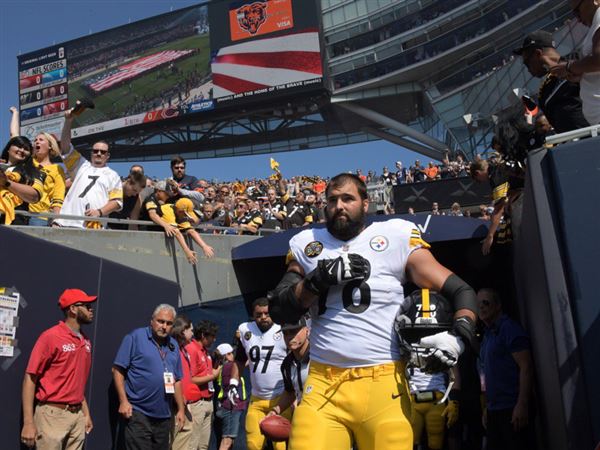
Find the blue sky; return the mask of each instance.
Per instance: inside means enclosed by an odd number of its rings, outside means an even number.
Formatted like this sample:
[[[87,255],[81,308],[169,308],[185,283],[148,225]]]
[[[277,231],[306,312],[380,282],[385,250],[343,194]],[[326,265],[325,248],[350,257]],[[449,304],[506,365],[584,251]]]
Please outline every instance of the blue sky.
[[[18,104],[17,77],[17,55],[41,48],[169,11],[200,3],[198,0],[46,0],[0,0],[0,128],[3,139],[8,139],[9,107]],[[368,143],[320,149],[233,158],[222,158],[188,161],[187,172],[201,178],[226,180],[238,178],[265,177],[270,173],[269,158],[274,157],[280,164],[284,175],[315,174],[330,176],[343,171],[362,169],[366,173],[370,168],[380,173],[383,166],[388,166],[392,171],[395,160],[402,160],[406,167],[416,159],[426,160],[426,158],[396,145],[382,140]],[[169,162],[143,163],[148,174],[160,177],[170,176]],[[126,174],[131,163],[115,163],[110,165],[121,174]]]

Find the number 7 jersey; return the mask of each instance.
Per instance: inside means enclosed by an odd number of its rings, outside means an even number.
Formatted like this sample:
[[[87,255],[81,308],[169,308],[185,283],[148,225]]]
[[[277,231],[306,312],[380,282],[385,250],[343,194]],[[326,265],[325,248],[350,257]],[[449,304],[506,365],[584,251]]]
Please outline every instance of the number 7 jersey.
[[[284,385],[280,367],[287,354],[287,348],[279,325],[273,324],[270,329],[263,333],[254,321],[240,324],[239,328],[240,336],[240,341],[249,360],[249,368],[251,379],[252,391],[252,395],[265,399],[271,399],[280,395],[283,391]]]
[[[332,286],[311,309],[312,322],[310,344],[310,359],[324,364],[347,368],[377,365],[400,360],[399,342],[393,327],[394,318],[399,308],[404,305],[404,293],[402,285],[405,281],[405,268],[408,257],[416,249],[429,247],[415,224],[399,219],[392,219],[384,222],[375,222],[368,226],[356,237],[348,241],[341,241],[332,236],[325,228],[302,231],[290,240],[290,258],[297,261],[307,274],[315,269],[320,259],[334,259],[346,253],[358,254],[370,262],[370,273],[367,279],[352,281],[342,286]]]

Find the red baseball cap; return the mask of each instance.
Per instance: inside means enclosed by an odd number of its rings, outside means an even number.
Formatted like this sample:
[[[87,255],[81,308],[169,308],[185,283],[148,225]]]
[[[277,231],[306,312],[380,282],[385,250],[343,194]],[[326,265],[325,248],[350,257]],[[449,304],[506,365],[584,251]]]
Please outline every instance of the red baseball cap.
[[[73,289],[66,289],[61,295],[58,303],[61,309],[64,309],[74,304],[79,303],[89,303],[93,302],[97,300],[97,296],[91,296],[87,295],[83,290],[77,289],[71,288]]]

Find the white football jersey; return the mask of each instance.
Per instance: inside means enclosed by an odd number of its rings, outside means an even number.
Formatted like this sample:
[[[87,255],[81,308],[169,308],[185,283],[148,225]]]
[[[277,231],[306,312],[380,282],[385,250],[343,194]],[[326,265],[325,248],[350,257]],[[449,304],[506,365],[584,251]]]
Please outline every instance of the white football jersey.
[[[429,374],[421,371],[420,369],[411,367],[408,371],[409,374],[408,379],[411,393],[413,394],[419,392],[432,391],[436,391],[444,393],[446,390],[446,375],[443,373],[439,373]]]
[[[123,196],[121,179],[115,171],[106,166],[100,168],[95,167],[78,152],[72,148],[70,152],[64,157],[64,162],[72,180],[72,184],[65,198],[60,214],[84,216],[86,209],[99,209],[106,205],[109,200],[117,200],[122,208],[122,200]],[[62,226],[84,228],[85,221],[77,220],[57,219],[56,222]]]
[[[271,399],[277,397],[283,392],[284,388],[283,380],[280,367],[287,353],[287,349],[280,326],[275,324],[267,331],[264,333],[259,329],[256,323],[253,321],[240,324],[238,329],[240,333],[240,341],[245,351],[249,361],[249,369],[251,377],[252,395],[265,399]]]
[[[358,254],[370,262],[370,274],[367,279],[350,282],[342,286],[334,286],[329,289],[326,298],[322,298],[311,309],[312,322],[310,344],[311,360],[339,367],[364,367],[400,360],[399,342],[393,327],[395,315],[404,301],[405,266],[409,255],[416,249],[430,246],[421,239],[421,233],[415,224],[399,219],[393,219],[383,222],[375,222],[368,226],[356,237],[348,241],[341,241],[332,236],[325,228],[305,230],[290,239],[290,254],[308,273],[315,269],[320,259],[335,259],[345,252]]]

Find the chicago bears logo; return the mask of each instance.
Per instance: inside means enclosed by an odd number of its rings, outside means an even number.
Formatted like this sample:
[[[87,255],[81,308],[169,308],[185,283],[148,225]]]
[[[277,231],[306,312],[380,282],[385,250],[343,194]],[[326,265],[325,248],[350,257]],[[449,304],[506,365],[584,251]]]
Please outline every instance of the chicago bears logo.
[[[248,32],[252,35],[256,34],[261,26],[267,20],[266,10],[267,6],[267,2],[255,2],[251,4],[243,6],[237,10],[237,17],[239,26],[244,30]]]

